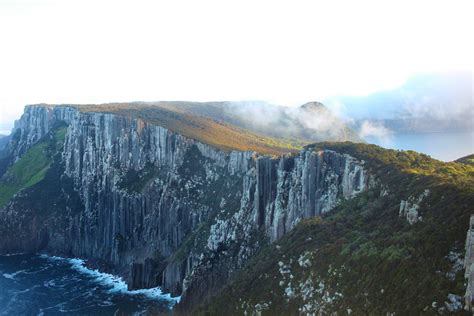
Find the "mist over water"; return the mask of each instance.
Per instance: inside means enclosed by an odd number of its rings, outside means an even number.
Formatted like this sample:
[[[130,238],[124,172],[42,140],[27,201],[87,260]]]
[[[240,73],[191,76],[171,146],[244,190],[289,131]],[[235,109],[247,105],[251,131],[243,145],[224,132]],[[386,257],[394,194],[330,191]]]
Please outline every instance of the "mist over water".
[[[388,148],[406,150],[413,150],[427,154],[439,160],[450,161],[474,153],[474,112],[472,71],[459,71],[431,73],[413,76],[400,86],[391,90],[380,91],[364,96],[343,96],[326,99],[325,103],[366,141]]]
[[[162,293],[158,288],[145,290],[127,291],[125,282],[121,279],[112,275],[88,269],[83,265],[83,261],[78,259],[67,259],[35,255],[14,255],[10,256],[0,256],[0,316],[21,315],[112,315],[118,310],[131,315],[140,315],[149,310],[156,312],[167,312],[178,300]]]

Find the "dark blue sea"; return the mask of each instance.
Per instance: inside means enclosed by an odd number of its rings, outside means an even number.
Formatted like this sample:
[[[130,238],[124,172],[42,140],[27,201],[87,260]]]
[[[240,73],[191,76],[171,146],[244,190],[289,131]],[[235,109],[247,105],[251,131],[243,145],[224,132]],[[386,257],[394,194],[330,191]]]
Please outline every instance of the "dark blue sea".
[[[158,288],[134,291],[128,291],[126,284],[121,278],[108,274],[86,268],[83,261],[79,259],[70,259],[40,255],[19,255],[0,256],[0,316],[21,315],[113,315],[118,311],[126,315],[147,315],[150,311],[168,313],[180,298],[172,298],[169,294],[165,294]]]

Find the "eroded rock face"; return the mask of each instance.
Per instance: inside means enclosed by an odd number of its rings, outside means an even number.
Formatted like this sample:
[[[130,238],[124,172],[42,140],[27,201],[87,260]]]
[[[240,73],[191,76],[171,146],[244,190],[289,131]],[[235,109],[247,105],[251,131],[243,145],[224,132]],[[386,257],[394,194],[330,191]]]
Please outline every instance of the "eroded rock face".
[[[464,298],[465,302],[464,306],[467,311],[473,312],[474,292],[474,215],[471,215],[470,220],[470,224],[469,229],[467,233],[465,247],[465,255],[464,266],[465,272],[464,276],[467,281],[466,292]]]
[[[46,216],[34,216],[36,209],[28,210],[36,220],[33,224],[26,219],[8,222],[29,232],[29,249],[21,243],[6,247],[7,241],[0,241],[0,251],[44,250],[53,253],[102,260],[112,265],[117,273],[128,276],[130,288],[161,286],[176,295],[183,295],[185,305],[198,301],[224,285],[227,278],[242,266],[263,243],[279,239],[302,219],[322,214],[334,208],[341,199],[347,199],[367,189],[374,181],[361,162],[348,155],[327,151],[302,150],[299,154],[289,154],[276,159],[251,152],[224,152],[141,120],[101,113],[83,113],[69,107],[29,106],[16,127],[17,138],[9,144],[9,152],[16,160],[61,120],[68,125],[61,161],[63,170],[62,179],[70,179],[80,200],[80,211],[72,211],[73,207],[66,206],[59,223]],[[6,224],[9,218],[21,214],[14,200],[1,211]]]
[[[44,105],[46,106],[27,106],[20,120],[16,121],[14,129],[12,131],[12,139],[7,146],[9,151],[15,160],[22,156],[28,149],[48,133],[56,121],[63,121],[67,123],[71,122],[75,117],[79,115],[79,112],[71,108],[65,107],[52,107]]]
[[[333,209],[341,199],[348,199],[368,188],[369,184],[369,177],[361,162],[357,161],[348,155],[344,155],[327,150],[318,152],[304,151],[296,156],[282,157],[277,164],[275,181],[271,182],[273,195],[267,199],[270,201],[265,204],[264,219],[268,234],[272,241],[279,239],[302,219],[323,214]]]
[[[402,200],[400,203],[399,214],[400,217],[405,217],[411,226],[417,222],[422,221],[422,217],[419,213],[420,205],[426,197],[430,194],[430,190],[426,190],[417,197],[411,196],[406,200]]]

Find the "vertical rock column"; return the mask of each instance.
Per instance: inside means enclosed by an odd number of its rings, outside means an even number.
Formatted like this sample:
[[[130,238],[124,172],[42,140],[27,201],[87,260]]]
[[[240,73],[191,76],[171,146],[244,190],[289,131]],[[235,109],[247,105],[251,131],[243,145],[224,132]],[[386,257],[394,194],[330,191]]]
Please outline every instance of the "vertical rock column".
[[[465,278],[467,279],[467,283],[465,297],[465,310],[473,312],[473,306],[472,304],[474,300],[474,215],[471,215],[469,228],[467,234],[465,248],[466,251],[464,264],[465,270]]]
[[[257,179],[256,194],[255,207],[254,222],[260,227],[266,224],[266,220],[271,220],[273,216],[274,204],[277,188],[277,170],[278,160],[272,159],[269,157],[258,157],[256,164]]]

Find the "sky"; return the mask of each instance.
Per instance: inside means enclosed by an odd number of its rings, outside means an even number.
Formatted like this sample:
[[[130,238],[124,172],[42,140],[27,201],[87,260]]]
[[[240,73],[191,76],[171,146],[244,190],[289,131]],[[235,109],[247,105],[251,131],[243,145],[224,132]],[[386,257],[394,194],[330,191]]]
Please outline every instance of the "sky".
[[[414,74],[472,68],[473,1],[270,1],[176,0],[170,1],[8,0],[0,0],[0,132],[10,129],[13,119],[18,118],[25,104],[42,103],[100,103],[118,101],[190,100],[195,101],[228,100],[262,100],[276,104],[293,106],[335,95],[362,95],[398,86]]]

